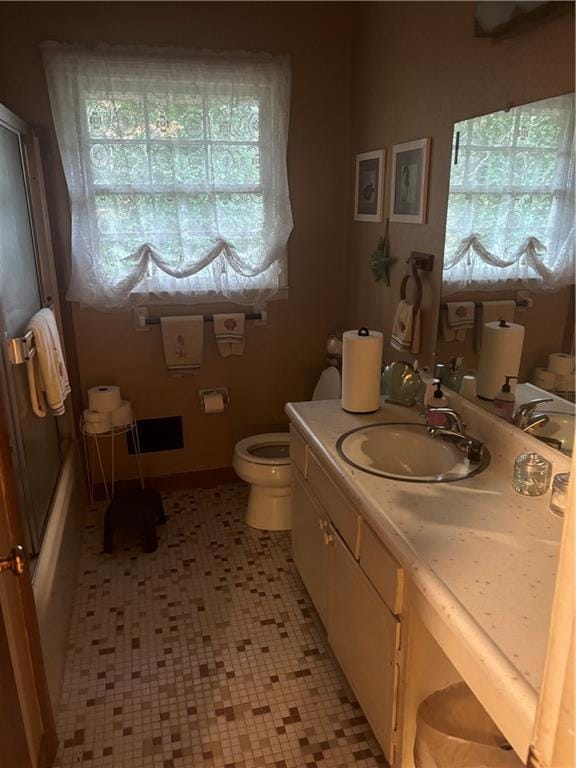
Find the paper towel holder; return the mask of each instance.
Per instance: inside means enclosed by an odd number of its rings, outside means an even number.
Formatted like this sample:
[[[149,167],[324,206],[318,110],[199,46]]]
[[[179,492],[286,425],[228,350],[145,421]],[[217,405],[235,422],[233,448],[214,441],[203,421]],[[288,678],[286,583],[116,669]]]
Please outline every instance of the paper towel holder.
[[[207,388],[198,390],[201,411],[205,413],[204,400],[204,396],[209,394],[216,393],[222,395],[223,403],[226,408],[230,403],[230,399],[229,392],[227,387],[215,387],[211,388]]]

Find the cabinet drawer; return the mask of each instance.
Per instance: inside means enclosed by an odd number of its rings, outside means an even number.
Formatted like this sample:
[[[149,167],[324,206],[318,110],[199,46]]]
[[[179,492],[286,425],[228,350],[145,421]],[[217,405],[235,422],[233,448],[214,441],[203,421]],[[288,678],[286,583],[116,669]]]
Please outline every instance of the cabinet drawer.
[[[360,565],[381,597],[393,614],[401,614],[404,588],[404,571],[370,527],[363,521],[360,545]]]
[[[312,453],[308,450],[308,468],[307,479],[310,487],[318,499],[354,556],[358,558],[358,539],[359,517],[350,504],[326,473]]]
[[[307,464],[308,446],[292,425],[290,427],[290,457],[292,462],[300,471],[305,480],[307,476]]]

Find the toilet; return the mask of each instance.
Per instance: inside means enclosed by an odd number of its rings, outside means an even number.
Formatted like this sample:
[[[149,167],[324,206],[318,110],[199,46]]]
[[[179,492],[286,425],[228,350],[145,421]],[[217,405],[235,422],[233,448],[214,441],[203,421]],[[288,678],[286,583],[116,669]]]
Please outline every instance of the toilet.
[[[291,529],[291,462],[289,452],[289,432],[260,434],[240,440],[236,445],[233,460],[233,466],[237,476],[251,485],[246,517],[246,524],[257,529],[278,531]],[[341,391],[341,379],[339,371],[334,367],[329,367],[323,371],[313,393],[312,400],[340,399]]]

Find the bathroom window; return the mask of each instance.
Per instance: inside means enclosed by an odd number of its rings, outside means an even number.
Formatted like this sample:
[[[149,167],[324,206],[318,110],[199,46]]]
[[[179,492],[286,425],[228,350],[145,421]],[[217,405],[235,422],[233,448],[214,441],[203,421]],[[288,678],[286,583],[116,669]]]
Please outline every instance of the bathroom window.
[[[469,289],[500,289],[522,285],[531,288],[554,289],[574,282],[574,96],[569,94],[462,121],[454,126],[454,148],[450,182],[444,260],[443,293]]]
[[[290,67],[287,58],[267,55],[194,53],[132,50],[109,47],[88,51],[72,46],[47,44],[44,49],[52,110],[70,196],[72,212],[72,276],[67,298],[105,310],[153,302],[191,303],[226,299],[245,304],[262,304],[286,285],[286,245],[292,226],[286,167],[290,87]]]

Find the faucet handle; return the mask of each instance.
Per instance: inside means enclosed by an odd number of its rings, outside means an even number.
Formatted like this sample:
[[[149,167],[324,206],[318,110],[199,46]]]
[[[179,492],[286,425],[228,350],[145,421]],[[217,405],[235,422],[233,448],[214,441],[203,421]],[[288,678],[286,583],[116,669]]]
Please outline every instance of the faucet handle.
[[[520,405],[516,408],[515,416],[528,416],[532,414],[536,407],[544,403],[553,402],[553,398],[536,398],[538,399],[531,400]]]

